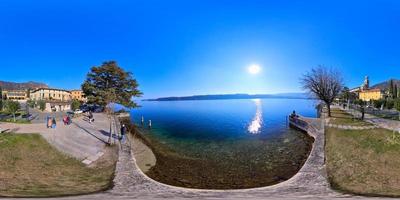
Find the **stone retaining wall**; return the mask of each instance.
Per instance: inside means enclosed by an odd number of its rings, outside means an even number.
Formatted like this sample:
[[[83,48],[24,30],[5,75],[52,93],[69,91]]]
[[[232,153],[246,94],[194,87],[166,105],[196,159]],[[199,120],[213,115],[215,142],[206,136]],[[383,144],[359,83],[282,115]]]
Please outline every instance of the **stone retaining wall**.
[[[304,165],[298,173],[290,179],[284,182],[271,186],[251,189],[229,190],[207,190],[182,188],[163,184],[153,180],[146,176],[138,167],[132,152],[128,144],[121,144],[120,158],[117,164],[116,176],[114,180],[115,186],[108,194],[114,196],[120,196],[132,198],[224,198],[254,198],[277,197],[298,198],[302,197],[307,198],[311,196],[321,198],[344,197],[346,196],[331,190],[326,177],[324,146],[324,129],[323,123],[320,119],[300,118],[309,124],[307,131],[315,140],[311,151],[309,157]]]

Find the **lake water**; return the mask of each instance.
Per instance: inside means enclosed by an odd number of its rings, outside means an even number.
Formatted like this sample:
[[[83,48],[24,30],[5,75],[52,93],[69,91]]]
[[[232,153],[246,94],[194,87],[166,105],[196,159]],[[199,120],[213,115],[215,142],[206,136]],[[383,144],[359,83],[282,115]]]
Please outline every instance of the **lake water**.
[[[269,185],[289,179],[301,168],[310,152],[313,140],[308,135],[288,127],[286,117],[294,110],[301,115],[309,117],[316,117],[315,101],[300,99],[241,99],[239,100],[212,100],[190,101],[144,101],[140,102],[141,107],[131,111],[131,120],[140,126],[142,115],[145,120],[145,125],[140,129],[146,137],[161,144],[173,152],[187,159],[195,160],[199,163],[210,163],[209,168],[207,164],[201,168],[188,170],[179,170],[183,173],[180,181],[179,174],[162,174],[164,169],[158,169],[157,173],[150,173],[150,177],[169,184],[198,188],[245,188]],[[199,176],[203,179],[201,183],[191,181],[192,176]],[[147,128],[148,120],[152,120],[152,129]],[[167,167],[173,167],[174,164],[169,163]],[[182,164],[175,159],[175,163]],[[209,169],[201,169],[205,167]]]

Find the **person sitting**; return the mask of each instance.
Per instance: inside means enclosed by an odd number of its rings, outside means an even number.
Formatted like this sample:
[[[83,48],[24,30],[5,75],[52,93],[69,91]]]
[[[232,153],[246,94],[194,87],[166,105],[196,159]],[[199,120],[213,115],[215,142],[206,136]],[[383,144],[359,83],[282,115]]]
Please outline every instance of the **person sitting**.
[[[292,118],[297,118],[298,116],[295,111],[294,109],[292,113],[290,116]]]
[[[121,127],[121,131],[120,129],[121,133],[121,136],[120,141],[122,142],[126,141],[125,140],[126,135],[125,137],[126,134],[126,127],[124,123]]]

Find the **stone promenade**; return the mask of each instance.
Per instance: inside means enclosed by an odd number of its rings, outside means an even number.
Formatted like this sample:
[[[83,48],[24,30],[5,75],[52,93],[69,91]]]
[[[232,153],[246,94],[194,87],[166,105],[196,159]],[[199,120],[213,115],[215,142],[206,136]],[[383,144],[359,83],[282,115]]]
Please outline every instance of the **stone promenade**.
[[[48,142],[59,150],[82,161],[86,164],[90,164],[103,155],[105,145],[108,140],[109,125],[109,121],[106,115],[95,113],[94,115],[95,119],[95,123],[88,123],[84,117],[74,118],[72,125],[64,125],[61,121],[57,121],[57,126],[55,129],[47,128],[45,122],[41,123],[27,124],[0,123],[1,130],[4,131],[21,134],[26,133],[37,133],[43,136]]]
[[[310,136],[314,137],[315,141],[311,151],[310,156],[300,171],[293,177],[289,180],[276,185],[265,187],[251,189],[235,190],[203,190],[182,188],[166,185],[155,181],[147,177],[138,167],[132,152],[132,138],[128,138],[127,142],[119,145],[120,149],[114,181],[114,187],[107,191],[89,195],[76,196],[59,198],[45,198],[48,199],[76,199],[81,200],[85,199],[89,200],[102,199],[106,200],[113,199],[211,199],[341,199],[386,199],[384,198],[377,198],[363,197],[343,194],[332,190],[330,187],[326,177],[324,146],[324,124],[322,120],[301,118],[308,123],[307,131]],[[119,129],[118,123],[113,123],[114,132]],[[25,130],[17,130],[24,132]]]
[[[324,148],[324,127],[322,121],[314,119],[304,119],[311,125],[308,130],[310,135],[315,138],[315,141],[308,160],[299,172],[289,180],[276,185],[252,189],[234,190],[207,190],[189,189],[170,186],[157,182],[147,177],[137,166],[130,147],[132,143],[132,137],[124,144],[122,144],[116,171],[116,176],[114,180],[114,188],[103,193],[84,196],[80,196],[79,199],[183,199],[187,198],[202,199],[296,199],[300,198],[311,199],[322,199],[343,198],[354,197],[349,195],[344,195],[331,190],[326,178]]]

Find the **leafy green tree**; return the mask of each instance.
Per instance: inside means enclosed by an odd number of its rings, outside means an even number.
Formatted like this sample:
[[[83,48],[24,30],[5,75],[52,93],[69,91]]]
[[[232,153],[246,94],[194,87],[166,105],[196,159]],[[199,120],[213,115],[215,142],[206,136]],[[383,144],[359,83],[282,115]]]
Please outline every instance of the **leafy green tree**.
[[[357,101],[356,99],[354,103],[358,105],[363,106],[366,104],[363,100],[359,99],[357,99]]]
[[[341,93],[340,98],[341,99],[343,103],[347,103],[348,101],[353,102],[357,99],[357,97],[355,93],[349,91],[351,90],[347,87],[343,87],[343,89]]]
[[[385,102],[385,100],[383,99],[379,99],[381,100],[373,100],[372,103],[374,107],[380,109]]]
[[[398,91],[397,95],[397,98],[400,98],[400,89],[399,87],[397,93]]]
[[[396,98],[398,98],[398,89],[397,85],[394,85],[393,96],[394,100]]]
[[[84,93],[87,98],[89,103],[97,104],[106,107],[106,111],[110,119],[110,132],[109,143],[111,143],[111,118],[114,114],[114,110],[113,106],[115,102],[129,108],[137,107],[137,104],[131,99],[134,97],[139,97],[143,94],[138,89],[138,85],[137,81],[133,77],[132,72],[126,72],[125,70],[118,66],[117,62],[113,61],[108,61],[103,63],[98,67],[92,67],[89,73],[88,73],[85,81],[82,85],[82,89]]]
[[[6,101],[5,102],[5,107],[6,111],[12,114],[13,115],[13,119],[15,123],[16,121],[16,113],[20,108],[20,103],[16,101],[8,100]]]
[[[39,107],[40,110],[43,111],[44,111],[46,106],[46,102],[44,100],[41,100],[37,101],[37,103]]]
[[[392,99],[388,99],[387,98],[386,103],[385,105],[386,109],[392,109],[394,106],[394,100]]]
[[[33,100],[29,99],[28,101],[27,99],[27,105],[31,108],[35,108],[36,104],[35,100]]]
[[[392,98],[395,96],[393,95],[394,93],[394,83],[392,79],[389,81],[389,96]]]
[[[80,105],[81,105],[80,101],[76,99],[74,99],[73,101],[72,99],[71,108],[73,111],[74,111],[78,109],[79,109]]]
[[[343,90],[342,90],[340,98],[341,98],[342,102],[346,103],[349,99],[350,97],[350,92],[349,88],[345,86],[344,88],[343,86]]]
[[[394,108],[399,111],[400,111],[400,98],[398,98],[394,100]]]

